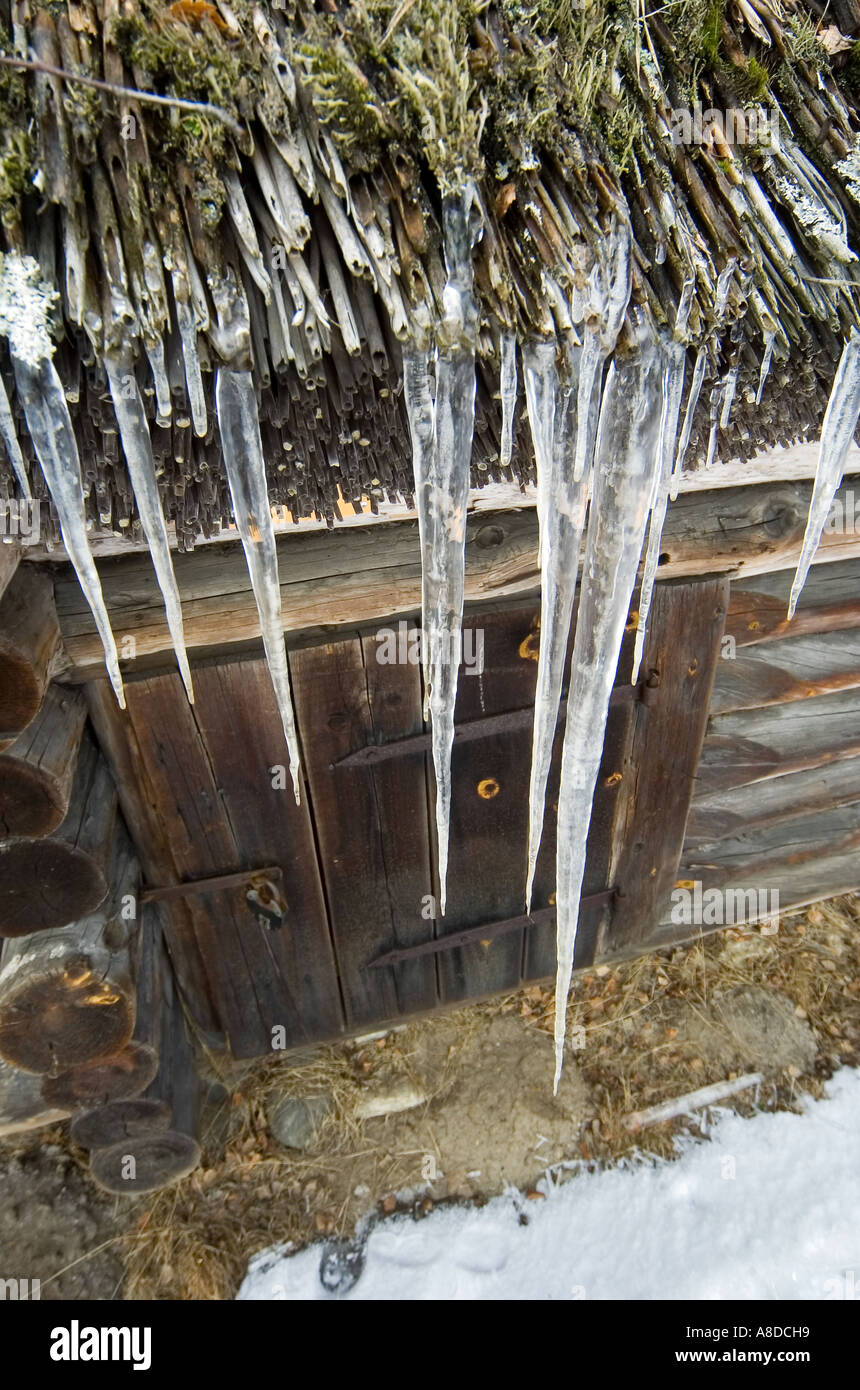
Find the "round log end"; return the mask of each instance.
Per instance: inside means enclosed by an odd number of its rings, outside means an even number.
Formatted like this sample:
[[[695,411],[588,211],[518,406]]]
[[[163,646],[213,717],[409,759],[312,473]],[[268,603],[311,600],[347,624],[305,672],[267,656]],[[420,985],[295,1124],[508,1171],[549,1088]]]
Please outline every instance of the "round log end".
[[[32,659],[26,653],[0,645],[0,738],[7,740],[13,739],[28,726],[38,711],[44,695],[45,683],[44,674],[34,667]]]
[[[87,1149],[100,1149],[148,1137],[168,1131],[171,1120],[170,1109],[163,1101],[140,1098],[113,1102],[79,1116],[71,1123],[70,1136],[75,1143]]]
[[[12,839],[0,846],[0,937],[19,937],[39,931],[62,927],[94,912],[107,895],[108,885],[103,870],[89,855],[57,838],[43,840]]]
[[[100,1187],[113,1194],[130,1196],[154,1192],[187,1176],[198,1166],[201,1154],[200,1147],[194,1139],[176,1131],[168,1132],[118,1144],[93,1152],[90,1161],[91,1176]]]
[[[55,1076],[46,1076],[41,1084],[42,1096],[46,1102],[68,1111],[93,1110],[116,1101],[126,1100],[140,1095],[154,1080],[158,1066],[157,1052],[151,1047],[141,1043],[131,1042],[115,1056],[104,1061],[76,1067]]]
[[[67,798],[54,777],[41,769],[16,758],[0,756],[0,834],[4,837],[32,837],[49,835],[60,825],[67,811]]]
[[[6,991],[0,1007],[0,1057],[22,1070],[39,1073],[49,1073],[111,1057],[125,1047],[130,1040],[135,1020],[135,1001],[85,967],[65,970],[61,967],[56,973],[21,982],[20,989]]]

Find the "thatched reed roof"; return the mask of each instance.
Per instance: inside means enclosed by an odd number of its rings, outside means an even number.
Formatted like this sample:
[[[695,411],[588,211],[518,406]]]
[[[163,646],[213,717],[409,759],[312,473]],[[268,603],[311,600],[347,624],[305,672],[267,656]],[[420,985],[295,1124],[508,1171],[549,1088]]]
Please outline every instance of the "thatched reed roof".
[[[690,361],[704,344],[709,365],[689,455],[702,460],[710,432],[710,390],[738,368],[731,421],[718,434],[718,454],[731,458],[817,434],[844,339],[857,318],[860,173],[860,7],[852,0],[825,9],[817,0],[678,0],[642,7],[625,0],[491,0],[424,0],[298,3],[134,0],[0,0],[0,50],[32,67],[0,66],[0,207],[4,250],[35,256],[46,284],[56,287],[55,359],[72,412],[94,522],[133,534],[137,516],[103,364],[107,354],[137,374],[150,422],[163,506],[184,546],[228,523],[231,512],[213,405],[213,367],[223,360],[254,367],[272,502],[302,516],[338,517],[340,503],[411,496],[411,446],[401,396],[400,344],[434,331],[444,283],[440,202],[468,177],[477,183],[483,232],[473,254],[481,318],[473,482],[534,478],[528,430],[518,424],[511,463],[500,465],[499,337],[571,333],[570,297],[583,285],[613,218],[629,216],[635,241],[632,299],[671,327],[685,280],[694,281],[689,323]],[[675,112],[694,110],[739,111],[733,140],[705,130],[700,143],[674,143]],[[35,495],[46,496],[2,347],[0,363]],[[750,118],[778,109],[779,141],[752,139]],[[15,495],[15,476],[0,448],[0,493]],[[137,89],[139,96],[112,94],[73,77]],[[760,366],[769,341],[774,359],[758,404]],[[154,104],[142,94],[157,94],[185,105]]]

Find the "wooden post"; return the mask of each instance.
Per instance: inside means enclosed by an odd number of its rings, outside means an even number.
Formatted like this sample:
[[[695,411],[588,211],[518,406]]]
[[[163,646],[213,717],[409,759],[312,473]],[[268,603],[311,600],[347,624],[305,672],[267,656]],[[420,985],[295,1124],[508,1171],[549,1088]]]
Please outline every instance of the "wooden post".
[[[21,558],[21,546],[16,543],[1,543],[0,548],[0,598],[1,598],[17,569]]]
[[[132,1040],[115,1055],[104,1060],[78,1066],[56,1075],[42,1077],[42,1095],[46,1101],[72,1112],[97,1111],[115,1102],[126,1101],[141,1095],[153,1081],[157,1073],[161,1010],[161,973],[156,967],[156,954],[160,933],[156,911],[144,910],[137,938],[138,945],[136,975],[136,1021]]]
[[[165,954],[166,968],[163,972],[164,998],[159,1073],[143,1099],[166,1106],[170,1116],[170,1129],[133,1136],[93,1152],[90,1163],[91,1174],[100,1187],[115,1194],[130,1195],[155,1191],[188,1175],[199,1163],[201,1154],[198,1138],[199,1110],[199,1089],[193,1052],[187,1033],[181,1004]]]
[[[130,1041],[136,1018],[131,952],[137,924],[127,913],[136,900],[139,872],[134,853],[123,827],[117,827],[109,866],[111,891],[105,907],[70,926],[6,943],[0,965],[0,1057],[27,1071],[54,1074],[81,1064],[114,1055]]]
[[[54,661],[60,650],[61,641],[51,576],[44,568],[31,563],[19,565],[0,599],[0,741],[7,742],[17,736],[35,716],[41,704]]]
[[[68,1111],[45,1100],[40,1091],[39,1078],[0,1061],[0,1138],[59,1122],[68,1118]]]
[[[0,756],[0,837],[39,837],[51,834],[60,824],[68,812],[74,773],[86,718],[86,702],[81,694],[69,688],[50,684],[39,712],[27,727]]]
[[[94,913],[108,892],[106,868],[116,821],[116,794],[112,778],[93,741],[87,735],[82,739],[66,815],[51,836],[36,840],[18,836],[0,843],[0,937],[15,937],[66,926]]]

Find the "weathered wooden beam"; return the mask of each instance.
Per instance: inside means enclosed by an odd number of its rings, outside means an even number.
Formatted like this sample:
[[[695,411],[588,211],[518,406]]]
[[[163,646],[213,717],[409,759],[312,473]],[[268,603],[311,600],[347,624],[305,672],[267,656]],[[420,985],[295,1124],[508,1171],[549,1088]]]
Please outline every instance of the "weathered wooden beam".
[[[345,527],[329,532],[299,530],[278,539],[284,629],[288,633],[361,625],[416,611],[420,606],[420,556],[417,524],[411,520],[368,527]],[[811,484],[800,482],[684,494],[670,506],[663,535],[663,560],[657,575],[660,579],[711,574],[752,575],[790,567],[799,556],[811,494]],[[259,622],[241,547],[227,544],[175,557],[174,566],[182,601],[187,646],[200,653],[258,640]],[[483,603],[537,591],[537,518],[534,508],[471,515],[467,524],[466,601]],[[121,652],[132,650],[138,660],[172,652],[162,601],[148,555],[104,560],[99,567],[106,603]],[[103,671],[103,649],[88,608],[72,571],[66,568],[57,575],[56,596],[62,634],[71,667],[64,678],[75,680],[93,679]],[[819,562],[860,555],[860,534],[823,536]]]
[[[855,629],[786,638],[780,642],[769,642],[746,647],[718,662],[710,706],[711,715],[802,700],[837,691],[860,687],[860,633]]]
[[[54,602],[52,576],[46,569],[29,563],[17,567],[0,599],[0,742],[10,741],[25,729],[40,707],[51,672],[60,651],[60,631]],[[0,554],[8,548],[0,546]]]
[[[787,610],[794,573],[793,568],[733,581],[725,634],[732,638],[737,648],[764,644],[786,638],[835,632],[860,627],[860,558],[848,558],[812,568],[801,593],[793,620],[787,621]]]
[[[745,785],[694,797],[685,833],[685,852],[711,844],[726,837],[791,820],[801,807],[807,811],[823,811],[860,800],[860,757],[850,757],[825,765],[769,778]]]

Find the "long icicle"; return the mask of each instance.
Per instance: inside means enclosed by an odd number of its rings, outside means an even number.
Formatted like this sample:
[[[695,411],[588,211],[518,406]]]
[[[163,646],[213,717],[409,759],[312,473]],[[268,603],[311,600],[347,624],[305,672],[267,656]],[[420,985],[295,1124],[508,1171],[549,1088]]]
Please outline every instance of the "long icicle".
[[[524,353],[527,402],[538,467],[539,490],[545,493],[542,516],[540,644],[536,687],[529,797],[529,835],[525,911],[530,911],[536,865],[542,837],[546,789],[557,723],[578,571],[579,553],[591,472],[590,463],[579,479],[574,478],[573,445],[576,439],[577,386],[581,348],[568,349],[563,381],[559,384],[555,343],[529,344]]]
[[[501,356],[500,389],[502,409],[502,423],[500,449],[500,465],[506,468],[512,460],[514,419],[517,395],[517,379],[516,338],[514,334],[504,333],[501,336]]]
[[[631,680],[634,685],[639,677],[648,620],[659,559],[663,528],[668,507],[670,478],[672,474],[686,367],[686,346],[682,343],[674,341],[667,344],[663,380],[663,398],[659,449],[661,458],[660,471],[655,479],[657,486],[651,513],[645,562],[641,586],[638,618]]]
[[[661,355],[658,343],[642,326],[639,330],[639,351],[611,365],[604,390],[598,435],[595,475],[572,664],[558,806],[557,865],[557,967],[555,1001],[555,1090],[560,1077],[564,1053],[567,996],[572,972],[587,840],[593,796],[599,767],[611,691],[643,543],[654,473],[661,463],[659,447],[660,421]]]
[[[32,442],[56,510],[64,545],[91,610],[104,648],[107,672],[120,707],[126,706],[116,647],[87,533],[79,454],[63,388],[52,359],[46,356],[36,364],[19,359],[12,349],[12,360],[18,394],[22,404]]]
[[[179,669],[190,704],[194,700],[191,674],[186,651],[181,603],[173,568],[166,525],[159,495],[149,429],[142,397],[130,362],[123,363],[107,357],[105,367],[123,449],[141,521],[164,602],[166,617]]]
[[[852,327],[851,336],[845,345],[839,362],[824,417],[814,486],[802,548],[791,590],[787,615],[790,620],[793,616],[810,567],[818,547],[823,529],[829,515],[835,494],[841,482],[849,449],[860,417],[860,333]]]
[[[470,221],[475,188],[469,183],[458,196],[447,197],[443,204],[443,236],[447,276],[443,294],[444,316],[438,330],[435,398],[432,409],[432,437],[413,434],[413,459],[422,551],[422,629],[425,680],[429,690],[431,738],[436,786],[436,817],[441,916],[445,913],[451,794],[451,764],[464,597],[466,519],[474,425],[476,384],[475,359],[478,314],[473,292]],[[430,393],[425,353],[418,351],[404,355],[410,360],[409,380],[404,379],[410,423],[419,418],[423,432]]]
[[[676,501],[683,472],[683,465],[689,445],[696,411],[707,367],[707,349],[702,345],[698,351],[691,382],[681,435],[676,454],[669,492],[670,501]]]
[[[301,776],[298,738],[295,723],[284,637],[276,545],[271,515],[255,391],[251,372],[222,366],[216,374],[216,409],[223,453],[236,523],[242,543],[259,614],[262,639],[288,748],[290,769],[296,801],[300,805]]]

